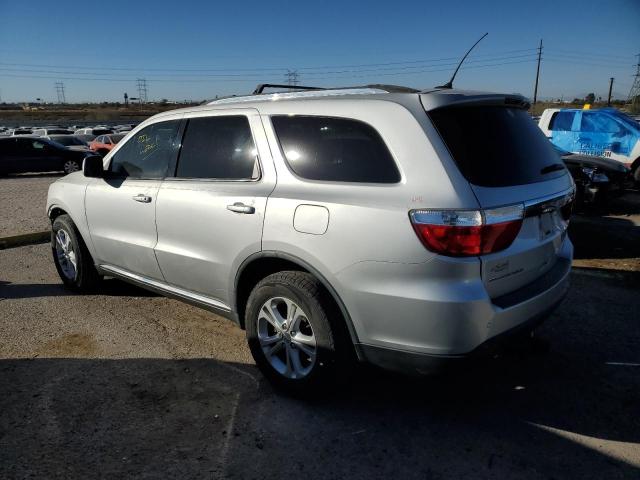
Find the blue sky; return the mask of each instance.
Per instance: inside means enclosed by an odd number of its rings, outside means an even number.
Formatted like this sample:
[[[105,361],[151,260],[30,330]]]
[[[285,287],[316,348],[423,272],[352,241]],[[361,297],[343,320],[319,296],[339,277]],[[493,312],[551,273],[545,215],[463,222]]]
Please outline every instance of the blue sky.
[[[626,98],[631,86],[640,45],[640,0],[591,1],[587,0],[525,1],[509,0],[456,2],[295,1],[257,2],[246,0],[232,2],[182,1],[111,1],[103,5],[90,2],[0,0],[0,94],[3,101],[56,100],[55,81],[63,81],[68,102],[120,100],[124,92],[137,97],[136,78],[147,79],[149,99],[200,100],[222,95],[250,92],[260,82],[284,82],[286,69],[298,70],[302,84],[337,86],[388,83],[427,88],[447,81],[457,59],[483,32],[490,32],[468,59],[467,67],[459,71],[456,87],[523,93],[532,97],[535,69],[535,50],[541,37],[545,43],[538,96],[571,98],[593,92],[606,97],[609,77],[615,77],[614,96]]]

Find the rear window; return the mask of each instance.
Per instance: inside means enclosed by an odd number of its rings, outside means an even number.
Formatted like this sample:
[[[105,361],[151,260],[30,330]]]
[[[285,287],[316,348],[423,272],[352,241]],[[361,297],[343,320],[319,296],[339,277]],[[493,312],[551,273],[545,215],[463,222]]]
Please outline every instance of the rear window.
[[[299,116],[272,116],[272,122],[288,165],[295,174],[305,179],[342,182],[379,183],[396,183],[400,181],[400,174],[388,149],[377,131],[369,125],[357,120],[333,117],[311,116]]]
[[[566,174],[565,170],[544,169],[551,164],[563,164],[550,143],[525,110],[503,107],[493,107],[480,106],[442,108],[428,112],[430,117],[448,148],[455,162],[462,173],[470,183],[481,186],[496,187],[525,184],[548,180]]]

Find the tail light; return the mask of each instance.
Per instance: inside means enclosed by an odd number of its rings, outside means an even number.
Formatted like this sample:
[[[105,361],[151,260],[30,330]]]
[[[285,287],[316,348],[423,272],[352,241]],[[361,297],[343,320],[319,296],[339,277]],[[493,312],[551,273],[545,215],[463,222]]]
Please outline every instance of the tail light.
[[[484,210],[414,210],[410,212],[410,217],[414,230],[425,247],[431,251],[444,255],[458,257],[482,255],[500,251],[509,247],[518,235],[522,224],[524,213],[524,204],[517,204],[508,206]]]

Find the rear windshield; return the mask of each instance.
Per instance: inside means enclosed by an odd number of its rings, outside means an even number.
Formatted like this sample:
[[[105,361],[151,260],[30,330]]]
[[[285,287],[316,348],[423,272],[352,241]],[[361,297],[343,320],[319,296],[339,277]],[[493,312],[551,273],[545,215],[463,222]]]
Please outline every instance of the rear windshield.
[[[543,181],[562,176],[567,172],[563,169],[545,168],[562,162],[547,139],[525,110],[515,108],[483,106],[471,106],[467,107],[447,107],[430,111],[429,116],[443,139],[459,169],[470,183],[481,186],[496,187],[525,184]]]

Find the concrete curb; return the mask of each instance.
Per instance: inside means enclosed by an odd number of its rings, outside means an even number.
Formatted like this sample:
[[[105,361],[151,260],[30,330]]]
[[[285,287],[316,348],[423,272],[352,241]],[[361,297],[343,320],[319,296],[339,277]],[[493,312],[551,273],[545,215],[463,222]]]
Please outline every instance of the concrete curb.
[[[40,232],[34,232],[25,234],[6,237],[0,237],[0,250],[28,245],[50,242],[51,235],[50,231],[42,231]]]

